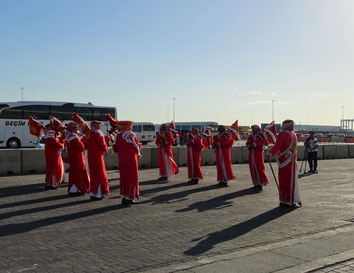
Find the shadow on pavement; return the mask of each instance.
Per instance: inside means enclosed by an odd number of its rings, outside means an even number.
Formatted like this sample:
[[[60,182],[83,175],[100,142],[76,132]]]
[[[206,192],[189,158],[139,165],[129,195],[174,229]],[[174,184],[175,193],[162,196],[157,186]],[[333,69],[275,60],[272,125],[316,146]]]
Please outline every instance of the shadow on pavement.
[[[16,202],[12,202],[0,205],[0,209],[19,206],[31,205],[31,204],[47,202],[55,201],[65,199],[72,198],[74,197],[67,194],[60,195],[62,194],[58,195],[41,198],[28,200]],[[53,191],[53,193],[58,193],[55,191]],[[43,192],[48,192],[46,191],[45,191],[42,189]],[[8,195],[11,196],[13,195]]]
[[[227,207],[233,203],[232,201],[226,201],[228,200],[247,195],[257,194],[261,193],[260,192],[253,189],[246,189],[235,192],[232,192],[224,195],[215,197],[215,198],[204,201],[197,202],[192,204],[187,208],[182,209],[175,211],[178,212],[183,212],[190,211],[195,209],[199,212],[207,211],[208,210],[221,209],[225,207]]]
[[[222,243],[226,241],[232,240],[249,232],[265,224],[282,216],[295,210],[297,207],[292,207],[286,208],[278,207],[270,210],[246,221],[235,225],[220,231],[214,232],[207,235],[203,237],[192,240],[192,242],[199,241],[197,245],[186,251],[183,253],[189,256],[195,256],[200,255],[212,249],[216,245]]]
[[[24,185],[20,185],[3,188],[1,190],[0,194],[0,198],[5,197],[9,197],[14,196],[31,194],[41,192],[43,191],[45,185],[44,181],[43,183],[30,184]]]
[[[162,203],[171,203],[172,200],[181,199],[187,197],[188,195],[200,192],[204,192],[208,190],[214,190],[220,188],[216,185],[210,185],[208,186],[195,188],[184,191],[177,192],[169,194],[165,194],[154,197],[149,200],[148,200],[141,202],[142,204],[147,203],[151,203],[155,204]],[[175,184],[174,188],[181,187],[190,187],[192,186],[186,183],[178,183],[180,184]],[[144,194],[146,194],[145,192],[144,190]],[[159,189],[156,190],[160,191]]]
[[[82,218],[88,217],[94,215],[101,214],[109,211],[127,208],[127,206],[119,205],[113,205],[106,207],[100,207],[95,209],[84,211],[74,213],[65,215],[61,215],[48,218],[25,223],[11,224],[0,226],[0,237],[3,237],[18,234],[25,233],[38,228],[56,224],[68,221],[76,220]]]
[[[0,215],[0,220],[17,216],[30,214],[33,213],[37,213],[45,211],[50,210],[72,206],[79,205],[85,203],[91,202],[90,200],[86,199],[84,200],[79,200],[66,203],[62,204],[58,204],[42,207],[44,206],[33,208],[32,208],[21,210],[14,211],[1,214]]]

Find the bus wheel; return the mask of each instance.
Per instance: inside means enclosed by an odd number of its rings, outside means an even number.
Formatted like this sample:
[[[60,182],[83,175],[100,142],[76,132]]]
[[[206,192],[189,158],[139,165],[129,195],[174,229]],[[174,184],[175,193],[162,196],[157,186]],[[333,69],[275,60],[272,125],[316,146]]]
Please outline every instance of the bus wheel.
[[[14,137],[12,138],[10,138],[7,142],[7,148],[19,148],[21,147],[21,143],[19,139]]]

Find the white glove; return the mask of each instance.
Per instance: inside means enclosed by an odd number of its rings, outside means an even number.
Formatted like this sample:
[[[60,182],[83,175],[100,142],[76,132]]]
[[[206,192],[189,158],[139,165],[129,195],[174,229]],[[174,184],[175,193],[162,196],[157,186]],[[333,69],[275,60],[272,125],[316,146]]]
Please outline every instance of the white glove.
[[[262,149],[263,151],[267,151],[268,149],[268,147],[264,145],[263,145]]]

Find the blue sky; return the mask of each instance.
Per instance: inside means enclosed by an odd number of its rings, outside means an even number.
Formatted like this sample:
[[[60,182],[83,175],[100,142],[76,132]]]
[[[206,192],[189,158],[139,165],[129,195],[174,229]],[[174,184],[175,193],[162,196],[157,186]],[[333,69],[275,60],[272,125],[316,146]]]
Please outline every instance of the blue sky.
[[[175,121],[216,121],[222,124],[230,124],[237,119],[241,125],[272,121],[272,100],[274,100],[274,115],[277,122],[290,118],[301,124],[323,124],[338,125],[344,105],[344,118],[354,118],[354,1],[350,0],[251,0],[245,1],[229,0],[138,0],[121,1],[117,0],[0,0],[0,89],[1,101],[21,101],[20,87],[25,87],[23,100],[46,100],[84,102],[117,107],[119,118],[160,123],[173,118],[173,98],[175,98]]]

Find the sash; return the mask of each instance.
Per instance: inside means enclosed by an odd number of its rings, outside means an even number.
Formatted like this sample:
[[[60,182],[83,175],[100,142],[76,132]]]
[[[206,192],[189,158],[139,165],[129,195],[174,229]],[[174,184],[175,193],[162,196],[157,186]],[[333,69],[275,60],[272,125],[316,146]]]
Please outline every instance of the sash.
[[[284,130],[284,132],[291,136],[291,140],[290,144],[286,150],[280,153],[279,151],[278,156],[278,164],[279,168],[282,168],[289,164],[295,155],[297,146],[296,140],[294,136],[291,132],[291,131]]]

